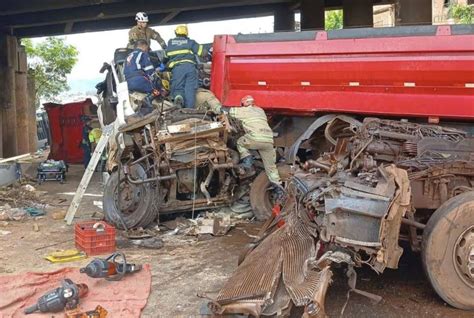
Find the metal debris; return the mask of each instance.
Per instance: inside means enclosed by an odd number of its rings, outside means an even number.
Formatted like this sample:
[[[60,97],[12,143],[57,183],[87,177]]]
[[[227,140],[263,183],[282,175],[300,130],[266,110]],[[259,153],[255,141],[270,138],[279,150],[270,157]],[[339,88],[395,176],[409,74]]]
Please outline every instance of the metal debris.
[[[331,277],[330,265],[334,263],[345,263],[350,291],[380,302],[380,297],[357,289],[355,267],[367,265],[380,274],[387,268],[397,268],[403,250],[399,245],[401,223],[411,229],[410,243],[415,248],[421,244],[415,230],[425,226],[416,219],[415,208],[436,208],[451,197],[466,191],[472,191],[474,183],[474,167],[472,161],[472,150],[473,139],[468,139],[465,132],[451,128],[372,118],[367,118],[361,123],[343,116],[323,116],[314,123],[291,148],[288,158],[293,161],[301,143],[311,138],[314,132],[327,124],[325,132],[326,141],[335,146],[331,152],[319,154],[317,145],[313,150],[317,157],[294,167],[294,176],[286,186],[288,198],[283,208],[282,215],[287,215],[285,226],[273,232],[261,242],[257,240],[234,274],[221,290],[216,300],[208,304],[215,313],[239,313],[259,316],[285,313],[291,306],[305,306],[305,316],[324,317],[324,296]]]

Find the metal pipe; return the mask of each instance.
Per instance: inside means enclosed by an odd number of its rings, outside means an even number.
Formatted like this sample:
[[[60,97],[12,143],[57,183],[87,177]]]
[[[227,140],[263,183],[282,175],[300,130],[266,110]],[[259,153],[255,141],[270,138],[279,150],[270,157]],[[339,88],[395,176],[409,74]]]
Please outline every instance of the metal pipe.
[[[130,164],[130,166],[136,165],[137,164],[141,162],[152,155],[154,155],[154,153],[150,153],[138,159]]]
[[[376,135],[377,133],[379,136],[393,139],[397,139],[406,140],[415,141],[419,138],[417,136],[401,133],[396,132],[382,131],[376,131]]]
[[[327,172],[329,172],[331,169],[331,167],[319,162],[315,160],[310,160],[312,159],[305,161],[304,167],[307,171],[310,168],[319,168],[323,169]]]
[[[225,163],[223,164],[211,164],[213,170],[226,169],[234,168],[235,165],[232,163]]]
[[[127,175],[127,179],[130,183],[135,184],[141,184],[153,182],[158,181],[164,181],[174,179],[176,179],[176,174],[173,174],[165,176],[158,176],[153,178],[141,179],[132,179],[132,178],[128,173]]]
[[[201,183],[200,187],[201,191],[205,196],[207,200],[208,204],[211,204],[211,199],[210,194],[207,189],[212,179],[213,174],[216,170],[232,168],[234,167],[234,163],[214,164],[211,162],[210,170],[208,175],[205,181]]]
[[[402,218],[401,220],[403,224],[415,227],[422,230],[425,229],[426,225],[416,221],[407,219],[406,218]]]

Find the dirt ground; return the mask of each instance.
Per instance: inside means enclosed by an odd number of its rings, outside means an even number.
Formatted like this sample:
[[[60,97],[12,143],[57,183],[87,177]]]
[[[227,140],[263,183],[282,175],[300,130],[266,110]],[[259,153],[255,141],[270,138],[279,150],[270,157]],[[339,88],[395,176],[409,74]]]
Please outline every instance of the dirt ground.
[[[122,248],[130,262],[147,263],[152,264],[152,291],[142,317],[199,317],[201,308],[207,301],[196,295],[204,294],[210,297],[216,296],[217,292],[236,267],[239,253],[245,244],[251,240],[244,230],[251,234],[257,234],[259,224],[240,224],[227,235],[200,241],[193,237],[164,235],[165,246],[157,250],[144,249],[135,247]],[[435,293],[425,278],[419,257],[406,252],[401,261],[399,270],[386,270],[384,274],[379,276],[369,269],[359,270],[358,288],[383,296],[383,301],[375,306],[366,298],[352,294],[343,317],[472,317],[474,314],[452,308],[442,301]],[[11,221],[0,229],[12,233],[0,236],[0,275],[29,271],[49,271],[65,266],[81,266],[87,264],[90,259],[63,264],[51,264],[42,257],[58,249],[74,248],[73,227],[68,226],[61,220],[55,220],[48,214],[43,219],[19,222]],[[46,197],[57,201],[60,197],[66,200],[57,208],[66,210],[83,172],[82,166],[70,166],[67,182],[62,185],[56,182],[48,182],[35,187],[41,191],[47,191]],[[339,317],[341,308],[346,300],[347,286],[343,272],[336,272],[325,303],[330,317]],[[100,174],[95,174],[77,214],[77,220],[90,218],[93,213],[102,211],[92,203],[101,200],[102,187]],[[40,231],[34,231],[34,223],[38,225]],[[51,247],[44,247],[51,244],[58,244]]]

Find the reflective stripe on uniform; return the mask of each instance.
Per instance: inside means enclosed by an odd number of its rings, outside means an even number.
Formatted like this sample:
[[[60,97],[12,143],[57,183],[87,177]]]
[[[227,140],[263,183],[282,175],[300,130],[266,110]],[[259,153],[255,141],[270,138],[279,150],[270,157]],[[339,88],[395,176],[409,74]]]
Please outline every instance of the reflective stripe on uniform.
[[[152,70],[154,68],[153,65],[150,65],[144,68],[145,71],[150,70]]]
[[[138,70],[142,69],[141,68],[141,66],[140,61],[142,56],[142,52],[139,52],[139,53],[136,58],[135,62]]]
[[[192,50],[187,49],[183,49],[183,50],[170,51],[166,53],[168,57],[179,55],[188,54],[193,54]]]
[[[195,64],[195,61],[186,59],[184,60],[174,61],[170,63],[169,63],[168,67],[171,69],[172,68],[176,65],[181,63],[188,62],[190,63]]]
[[[267,123],[267,120],[263,118],[255,117],[257,118],[246,118],[242,120],[245,123],[263,122]]]
[[[199,45],[199,46],[197,54],[199,56],[201,56],[203,51],[203,45]]]
[[[271,136],[267,136],[257,135],[259,134],[252,132],[250,132],[245,135],[245,136],[250,139],[254,141],[260,142],[264,142],[273,143],[273,137]]]

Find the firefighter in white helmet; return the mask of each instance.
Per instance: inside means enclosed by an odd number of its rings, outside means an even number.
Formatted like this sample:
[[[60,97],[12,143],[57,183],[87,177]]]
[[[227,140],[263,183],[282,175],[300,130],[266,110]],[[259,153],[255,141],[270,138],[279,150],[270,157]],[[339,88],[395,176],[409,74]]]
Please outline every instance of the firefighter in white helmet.
[[[158,42],[162,48],[162,49],[166,49],[167,46],[165,42],[158,32],[147,26],[149,21],[148,16],[145,12],[138,12],[135,17],[137,25],[130,29],[129,34],[129,42],[127,46],[128,48],[133,49],[135,46],[137,40],[143,40],[147,42],[150,48],[151,40],[154,40]]]

